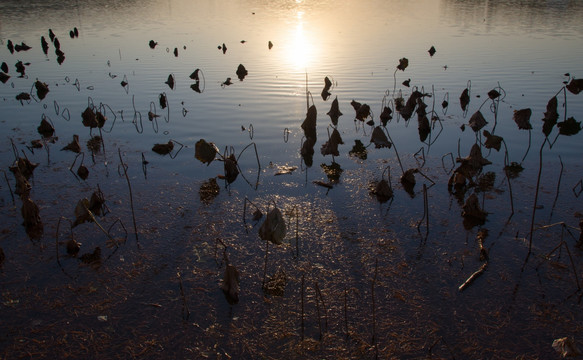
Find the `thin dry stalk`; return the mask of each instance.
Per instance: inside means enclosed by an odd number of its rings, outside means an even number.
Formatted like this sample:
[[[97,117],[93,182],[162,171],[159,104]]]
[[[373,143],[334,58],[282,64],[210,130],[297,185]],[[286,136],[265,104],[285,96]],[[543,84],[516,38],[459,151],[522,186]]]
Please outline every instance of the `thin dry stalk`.
[[[120,161],[120,165],[122,166],[124,174],[125,177],[128,185],[129,194],[130,198],[130,204],[132,215],[132,217],[134,228],[135,237],[138,248],[140,247],[138,236],[137,224],[136,223],[135,212],[134,208],[132,190],[131,185],[127,172],[127,168],[126,164],[124,164],[121,154],[121,149],[118,148],[118,153]]]

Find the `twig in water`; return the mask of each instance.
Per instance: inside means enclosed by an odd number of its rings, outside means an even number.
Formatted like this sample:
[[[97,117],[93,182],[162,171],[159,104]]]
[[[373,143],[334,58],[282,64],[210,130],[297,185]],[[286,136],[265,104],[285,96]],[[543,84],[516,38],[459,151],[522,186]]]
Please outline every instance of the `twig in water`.
[[[484,241],[488,234],[488,231],[485,229],[480,229],[477,235],[478,243],[480,250],[480,260],[484,262],[478,270],[471,274],[469,278],[461,285],[460,285],[458,289],[460,292],[464,290],[477,278],[485,271],[488,265],[489,261],[489,255],[487,250],[484,246]]]

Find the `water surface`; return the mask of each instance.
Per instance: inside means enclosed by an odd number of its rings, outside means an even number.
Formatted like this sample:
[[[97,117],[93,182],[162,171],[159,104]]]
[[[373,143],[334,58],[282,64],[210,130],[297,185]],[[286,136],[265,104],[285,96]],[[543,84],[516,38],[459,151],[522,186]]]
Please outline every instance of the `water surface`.
[[[541,130],[547,102],[557,94],[561,122],[570,116],[580,121],[583,108],[580,96],[561,90],[567,81],[582,74],[583,6],[577,1],[178,1],[125,1],[49,2],[4,1],[0,18],[0,61],[8,63],[10,79],[0,86],[0,156],[8,181],[0,184],[2,227],[0,245],[6,255],[0,275],[2,325],[0,343],[6,357],[68,358],[202,358],[423,358],[551,358],[553,339],[570,336],[580,341],[581,254],[577,246],[581,206],[580,135],[564,136],[553,128],[551,149]],[[480,109],[488,123],[484,129],[504,137],[509,162],[521,163],[524,170],[509,182],[504,171],[506,149],[481,151],[492,164],[483,167],[482,185],[453,195],[447,185],[457,158],[467,157],[473,144],[486,140],[467,125],[472,115]],[[394,106],[396,97],[408,99],[414,89],[430,95],[424,98],[433,126],[429,139],[420,142],[416,114],[408,122],[396,113],[386,127],[394,146],[389,149],[369,145],[373,127],[356,120],[351,100],[370,105],[375,126],[379,125],[383,101]],[[16,154],[39,164],[31,181],[30,198],[38,205],[45,232],[39,239],[30,239],[22,225],[21,198],[11,196],[16,181],[8,169]],[[221,152],[235,152],[242,175],[226,186],[222,161],[203,164],[194,157],[196,141],[214,142]],[[256,206],[264,212],[278,206],[288,226],[283,245],[266,244],[257,234],[263,220],[251,221]],[[100,188],[109,212],[98,220],[108,235],[90,222],[71,228],[77,202]],[[301,127],[309,105],[317,107],[317,138],[311,165],[300,154],[305,135]],[[239,303],[230,306],[219,287],[225,270],[225,254],[241,275]],[[342,114],[336,127],[343,139],[338,156],[322,155],[320,149],[334,128],[327,113],[336,97]],[[488,215],[484,225],[471,225],[461,216],[463,203],[474,192]],[[67,254],[64,242],[73,237],[82,243],[81,254],[102,248],[101,263],[88,265]],[[457,288],[482,265],[477,235],[483,228],[489,231],[484,243],[490,258],[485,272],[462,293]],[[108,119],[101,132],[82,126],[81,113],[91,104],[103,110]],[[36,129],[44,116],[53,123],[58,139],[32,151],[29,141],[41,138]],[[79,135],[89,176],[84,182],[73,174],[82,158],[62,149],[75,135]],[[283,297],[265,294],[261,284],[281,269],[288,277]],[[58,37],[66,59],[59,66],[53,43],[45,56],[39,43],[50,27]],[[373,184],[389,177],[395,194],[391,202],[381,202],[369,192]],[[532,130],[519,130],[513,119],[513,111],[530,107]],[[418,169],[414,190],[407,194],[398,177],[407,169]],[[214,177],[220,189],[217,197],[202,198],[199,191]],[[173,153],[164,157],[151,151],[154,143],[175,142]],[[190,75],[197,68],[203,72],[203,92],[192,91]],[[93,155],[85,144],[94,135],[101,135],[105,146]],[[349,155],[357,139],[367,146],[366,160]],[[41,101],[32,87],[37,79],[49,85],[49,94]],[[487,93],[495,88],[503,93],[495,114]],[[30,44],[32,50],[9,53],[7,41]],[[460,94],[468,87],[471,101],[466,111],[460,109]],[[332,80],[331,98],[321,98],[325,76]],[[536,213],[532,218],[540,162],[542,166]],[[15,70],[15,62],[30,63],[23,78]],[[249,73],[241,82],[235,72],[242,63]],[[34,96],[22,103],[14,98],[22,91]],[[297,167],[291,174],[275,176],[284,166]],[[325,173],[326,167],[341,167],[339,177]],[[533,218],[532,253],[525,267]],[[159,94],[167,96],[168,108],[160,109]],[[401,58],[409,59],[405,71],[396,69]],[[176,81],[174,90],[165,83],[170,73]],[[68,37],[76,26],[80,37]],[[160,117],[148,120],[149,110]]]

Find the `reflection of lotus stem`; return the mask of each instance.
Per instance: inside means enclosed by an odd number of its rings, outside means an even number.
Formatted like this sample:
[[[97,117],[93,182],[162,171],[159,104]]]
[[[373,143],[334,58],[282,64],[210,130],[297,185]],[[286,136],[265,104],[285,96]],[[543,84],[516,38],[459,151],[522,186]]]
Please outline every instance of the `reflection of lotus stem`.
[[[14,205],[15,205],[15,201],[13,192],[9,181],[6,174],[6,171],[5,171],[1,169],[0,170],[4,175],[5,180],[10,191],[11,196],[13,204]]]
[[[388,137],[391,142],[396,155],[401,169],[403,174],[403,176],[405,172],[400,159],[399,155],[397,151],[396,146],[390,135],[389,131],[387,130],[386,129],[386,133]]]
[[[374,345],[378,352],[378,349],[376,345],[376,318],[375,291],[374,293],[377,276],[378,264],[378,259],[379,258],[375,259],[375,271],[373,279],[371,283],[371,287],[372,307],[372,328],[373,326],[372,333],[373,331],[372,338],[372,345]]]
[[[346,338],[348,338],[349,334],[348,320],[347,303],[347,290],[345,287],[344,292],[344,313],[346,332]]]
[[[557,184],[556,195],[553,204],[551,212],[551,218],[558,199],[561,181],[564,168],[564,166],[560,155],[559,154],[559,159],[561,167],[561,168]]]
[[[429,231],[429,222],[428,205],[427,188],[426,184],[423,184],[424,204],[424,212],[423,216],[420,220],[417,225],[417,229],[420,234],[420,227],[423,220],[426,220],[426,238],[427,238]]]
[[[302,274],[301,291],[301,339],[303,342],[304,338],[304,293],[304,274]]]
[[[265,288],[266,277],[267,265],[268,252],[269,244],[269,240],[266,240],[266,249],[264,263],[264,271],[262,284],[262,288]]]

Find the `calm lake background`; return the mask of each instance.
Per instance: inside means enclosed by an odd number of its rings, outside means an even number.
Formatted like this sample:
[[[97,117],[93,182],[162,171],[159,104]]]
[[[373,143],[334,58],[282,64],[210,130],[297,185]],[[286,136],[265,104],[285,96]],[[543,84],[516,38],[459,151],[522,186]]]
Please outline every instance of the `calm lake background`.
[[[578,242],[583,173],[581,135],[559,136],[551,149],[541,130],[548,100],[557,94],[559,121],[583,118],[582,96],[561,90],[570,79],[583,77],[583,3],[579,1],[323,1],[185,1],[3,1],[0,5],[0,61],[8,64],[10,78],[0,88],[0,162],[7,178],[0,183],[0,247],[6,256],[0,267],[0,358],[335,358],[558,358],[552,341],[565,337],[583,341],[580,288],[583,258]],[[414,88],[433,95],[423,99],[436,116],[429,140],[420,142],[415,115],[407,122],[396,113],[386,127],[394,148],[367,147],[366,160],[349,154],[357,140],[368,146],[373,127],[356,120],[351,100],[370,105],[376,127],[384,100],[391,104],[400,96],[407,100]],[[491,164],[483,168],[489,186],[471,187],[461,196],[447,192],[455,158],[468,156],[472,145],[486,140],[467,126],[472,115],[480,109],[488,123],[484,129],[504,137],[509,159],[525,169],[507,183],[504,151],[481,149]],[[39,239],[30,239],[22,225],[21,200],[13,197],[15,151],[38,165],[31,180],[30,198],[38,205],[45,232]],[[238,154],[241,175],[227,187],[222,161],[204,164],[195,158],[195,143],[201,139]],[[106,236],[93,222],[71,227],[77,202],[100,188],[109,212],[97,220],[110,234]],[[288,229],[283,245],[266,244],[257,233],[264,219],[251,220],[257,206],[265,214],[276,205],[282,212]],[[309,103],[317,108],[317,135],[312,166],[306,165],[300,153],[305,136],[300,126],[306,117],[306,85]],[[240,273],[239,303],[230,305],[219,287],[226,267],[224,253]],[[343,139],[338,156],[322,155],[320,149],[334,128],[327,113],[336,97],[342,114],[336,126]],[[472,226],[461,215],[463,202],[474,192],[488,215],[484,224]],[[88,265],[67,254],[65,242],[72,237],[82,243],[80,255],[102,248],[101,262]],[[43,116],[53,123],[57,139],[36,150],[30,146]],[[108,117],[101,133],[82,125],[81,113],[92,103]],[[462,292],[457,288],[483,265],[477,233],[489,230],[483,246],[490,252],[487,270]],[[263,292],[262,283],[281,269],[288,277],[283,297]],[[383,203],[370,193],[371,185],[387,177],[389,167],[394,200]],[[89,176],[84,182],[75,176],[82,157],[61,149],[73,139],[78,134]],[[39,38],[55,32],[66,59],[59,65],[52,42],[45,56]],[[519,130],[513,119],[513,111],[530,107],[532,130]],[[402,171],[419,169],[413,194],[407,193],[399,181]],[[542,166],[531,255],[526,263],[541,154]],[[92,156],[85,143],[94,135],[102,135],[104,147]],[[199,194],[211,178],[217,178],[219,194],[208,198]],[[503,93],[495,118],[487,92],[496,88]],[[172,140],[176,146],[170,155],[157,155],[151,147]],[[47,84],[50,92],[41,101],[33,87],[37,79]],[[7,40],[32,46],[31,50],[9,53]],[[193,70],[201,69],[201,93],[191,89]],[[471,89],[468,110],[462,111],[459,96],[465,88]],[[333,82],[327,101],[320,96],[326,76]],[[235,73],[240,63],[249,71],[241,82]],[[26,64],[22,78],[14,66],[19,60]],[[397,70],[400,58],[408,58],[408,68]],[[160,109],[159,95],[166,95],[168,108]],[[22,92],[33,95],[30,101],[15,100]],[[324,171],[339,166],[343,171],[335,176]],[[176,81],[173,90],[165,83],[171,74]],[[426,190],[428,221],[424,209],[424,184]],[[131,197],[121,161],[126,165]],[[68,36],[77,27],[79,37]],[[275,174],[296,167],[290,174]],[[123,241],[116,246],[108,237]]]

